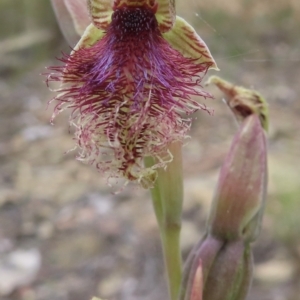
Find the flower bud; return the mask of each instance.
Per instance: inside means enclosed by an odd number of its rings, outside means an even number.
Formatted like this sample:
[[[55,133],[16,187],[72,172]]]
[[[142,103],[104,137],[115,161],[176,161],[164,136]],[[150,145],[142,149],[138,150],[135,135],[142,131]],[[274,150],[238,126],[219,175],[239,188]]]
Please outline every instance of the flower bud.
[[[196,290],[196,285],[197,277],[199,277],[199,267],[201,264],[201,280],[205,283],[206,279],[211,268],[217,256],[223,245],[223,242],[211,236],[205,236],[194,248],[190,254],[187,260],[184,268],[182,284],[181,289],[180,300],[189,300],[193,299],[192,295],[197,293]]]
[[[180,300],[245,300],[252,280],[253,261],[250,243],[256,239],[260,227],[265,201],[267,181],[267,156],[265,134],[264,129],[267,130],[268,120],[267,105],[263,98],[256,92],[235,86],[217,77],[212,77],[209,81],[216,84],[229,98],[227,103],[241,125],[239,130],[235,136],[228,154],[222,167],[207,226],[207,234],[194,248],[188,258],[184,270]]]
[[[244,241],[222,241],[208,235],[194,249],[190,255],[187,263],[184,269],[184,274],[181,292],[180,300],[244,300],[247,295],[251,283],[252,273],[252,255],[249,243],[244,243]]]
[[[226,158],[221,170],[208,224],[210,234],[223,240],[228,240],[243,239],[249,241],[253,241],[257,236],[260,226],[264,205],[266,192],[267,178],[267,169],[266,146],[265,134],[263,130],[257,115],[251,115],[245,119],[234,139],[230,150]]]
[[[210,270],[203,289],[203,299],[216,300],[244,300],[248,292],[251,283],[252,273],[252,254],[249,246],[247,246],[241,241],[232,241],[234,242],[225,243],[215,260]]]

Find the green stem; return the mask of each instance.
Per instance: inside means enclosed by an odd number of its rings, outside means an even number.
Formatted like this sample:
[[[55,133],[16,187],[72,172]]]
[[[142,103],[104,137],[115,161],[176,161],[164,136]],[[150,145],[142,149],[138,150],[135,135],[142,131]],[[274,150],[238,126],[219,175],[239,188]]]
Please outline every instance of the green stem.
[[[160,194],[160,190],[158,184],[158,182],[156,181],[153,188],[151,188],[150,193],[151,191],[151,196],[154,209],[159,228],[161,230],[164,217],[163,216],[163,211],[162,202]],[[150,167],[154,165],[155,163],[155,159],[152,157],[146,157],[145,160],[145,165],[146,167]]]
[[[182,152],[181,154],[182,143],[177,142],[170,145],[169,150],[174,159],[167,166],[166,170],[162,169],[158,169],[158,177],[154,186],[151,190],[152,199],[155,212],[159,227],[168,279],[170,298],[172,300],[177,300],[179,294],[182,272],[182,262],[180,246],[181,215],[182,211],[183,193],[182,160]],[[148,168],[156,162],[153,158],[146,158],[145,163]]]

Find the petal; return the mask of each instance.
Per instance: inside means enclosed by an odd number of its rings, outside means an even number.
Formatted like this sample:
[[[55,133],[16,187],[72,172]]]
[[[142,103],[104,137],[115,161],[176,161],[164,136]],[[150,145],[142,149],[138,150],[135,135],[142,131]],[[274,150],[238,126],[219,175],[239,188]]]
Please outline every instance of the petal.
[[[197,59],[197,63],[209,63],[211,64],[210,68],[212,69],[219,70],[214,59],[213,58],[206,44],[205,43],[196,32],[192,26],[188,24],[185,20],[177,16],[174,27],[170,31],[163,33],[163,37],[169,42],[172,47],[180,52],[183,56],[191,58]]]
[[[91,22],[91,18],[89,14],[88,7],[86,1],[80,0],[64,0],[65,4],[72,18],[74,23],[75,29],[80,36],[83,34],[86,28]]]
[[[57,19],[61,30],[65,38],[69,44],[70,46],[74,46],[78,41],[80,37],[80,35],[75,31],[73,20],[66,6],[64,1],[60,0],[52,0],[51,2]]]
[[[93,23],[100,29],[106,29],[109,24],[111,21],[111,16],[113,12],[113,9],[112,0],[88,0],[88,4]]]
[[[175,0],[157,0],[158,4],[158,8],[156,14],[156,18],[158,22],[160,31],[163,33],[169,31],[173,26],[176,18],[175,7]]]
[[[105,31],[98,28],[93,24],[90,24],[86,29],[81,38],[74,48],[75,51],[80,49],[83,48],[87,48],[92,46],[93,45],[105,35]]]

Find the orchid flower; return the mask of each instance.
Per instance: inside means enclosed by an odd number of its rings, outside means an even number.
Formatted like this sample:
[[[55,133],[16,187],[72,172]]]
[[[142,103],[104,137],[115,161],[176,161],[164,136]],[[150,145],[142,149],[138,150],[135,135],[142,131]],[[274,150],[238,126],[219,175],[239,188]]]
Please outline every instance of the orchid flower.
[[[157,168],[165,167],[173,159],[171,153],[167,151],[169,145],[174,142],[183,142],[191,125],[190,115],[198,110],[210,111],[206,106],[198,102],[194,97],[213,98],[210,94],[202,90],[200,84],[203,77],[210,68],[218,69],[206,45],[191,26],[183,19],[175,15],[175,0],[89,0],[87,5],[92,23],[86,28],[70,55],[64,55],[61,59],[64,65],[48,68],[52,71],[47,80],[62,83],[55,98],[56,104],[53,118],[61,111],[68,108],[72,110],[70,122],[75,128],[75,138],[79,153],[79,158],[95,166],[102,172],[108,173],[108,177],[124,177],[129,181],[137,181],[147,187],[153,186],[157,173]],[[144,157],[154,157],[157,163],[149,167],[144,166]],[[65,3],[80,4],[82,8],[82,0],[64,0]],[[82,33],[80,24],[75,20],[77,32]]]

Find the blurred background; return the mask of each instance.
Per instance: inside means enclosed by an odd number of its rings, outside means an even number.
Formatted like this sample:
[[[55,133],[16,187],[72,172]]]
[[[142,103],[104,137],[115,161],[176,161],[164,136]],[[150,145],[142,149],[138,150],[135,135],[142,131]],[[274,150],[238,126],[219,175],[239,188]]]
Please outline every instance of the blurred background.
[[[52,127],[49,122],[53,110],[46,105],[53,96],[44,83],[45,77],[41,76],[46,66],[58,64],[55,58],[70,49],[61,35],[48,0],[0,0],[0,296],[2,300],[89,300],[93,295],[113,300],[138,300],[167,299],[159,238],[148,191],[135,186],[128,186],[119,195],[113,195],[104,178],[94,169],[75,160],[76,152],[66,152],[73,148],[72,136],[69,132],[67,113],[60,115]],[[271,120],[269,136],[269,191],[262,231],[258,240],[253,246],[256,264],[253,285],[247,300],[300,300],[300,295],[300,132],[300,37],[300,0],[213,0],[207,1],[177,0],[177,12],[192,24],[207,43],[221,70],[218,75],[239,85],[258,90],[268,100]],[[192,130],[191,139],[184,149],[185,194],[182,247],[185,256],[202,235],[219,169],[237,128],[217,89],[209,87],[216,99],[206,103],[216,111],[213,117],[198,112]]]

